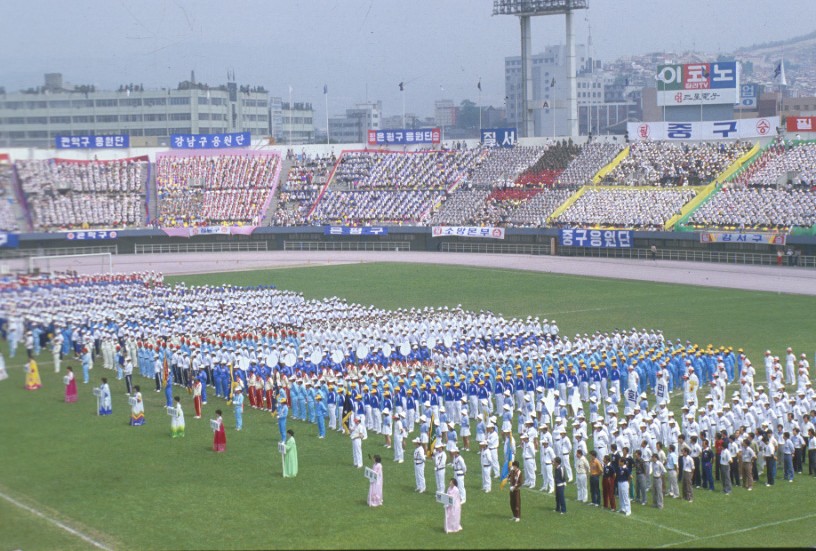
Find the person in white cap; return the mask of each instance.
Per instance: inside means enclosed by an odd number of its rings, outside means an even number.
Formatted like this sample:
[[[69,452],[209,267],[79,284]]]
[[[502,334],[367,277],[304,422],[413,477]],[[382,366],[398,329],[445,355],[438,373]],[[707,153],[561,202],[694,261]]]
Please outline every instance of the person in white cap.
[[[795,384],[796,380],[796,357],[793,352],[791,347],[788,347],[786,351],[786,384],[791,385]]]
[[[773,370],[773,365],[774,359],[772,355],[770,350],[766,350],[764,356],[764,361],[766,377],[766,382],[770,387],[771,377]]]
[[[395,414],[395,420],[393,423],[393,443],[394,461],[400,463],[404,463],[404,439],[409,435],[405,428],[403,419],[406,414],[399,412]]]
[[[566,431],[563,427],[560,431],[561,438],[560,439],[560,456],[562,459],[562,465],[566,472],[568,482],[573,482],[573,475],[570,463],[570,457],[572,449],[572,445],[569,439],[566,435]]]
[[[535,488],[536,480],[536,469],[535,460],[536,452],[534,440],[531,440],[529,434],[525,432],[521,434],[522,460],[523,458],[525,487]]]
[[[353,429],[351,429],[350,436],[352,444],[353,465],[357,468],[363,468],[362,449],[362,442],[364,434],[364,425],[359,418],[352,416]]]
[[[461,502],[463,505],[466,501],[466,491],[464,478],[467,471],[467,468],[464,459],[461,455],[458,447],[454,445],[451,451],[453,458],[451,465],[457,482],[461,497]]]
[[[446,460],[445,445],[440,439],[436,444],[433,456],[434,473],[436,485],[436,492],[444,492],[445,488],[445,480]]]
[[[491,476],[492,464],[492,460],[488,444],[486,440],[479,440],[479,451],[481,470],[482,489],[485,493],[489,493],[492,488],[492,480]]]
[[[425,470],[426,455],[420,438],[414,438],[413,441],[415,447],[413,455],[415,479],[415,484],[416,486],[415,491],[419,493],[424,493],[426,489],[424,468]]]
[[[487,433],[486,440],[488,444],[488,449],[491,459],[491,469],[494,478],[498,478],[500,474],[500,469],[498,457],[499,437],[493,422],[488,422],[487,427],[486,425]]]
[[[546,491],[551,494],[554,492],[553,471],[553,462],[556,456],[551,442],[551,438],[549,434],[543,432],[540,437],[540,463],[542,479],[542,485],[539,491]]]

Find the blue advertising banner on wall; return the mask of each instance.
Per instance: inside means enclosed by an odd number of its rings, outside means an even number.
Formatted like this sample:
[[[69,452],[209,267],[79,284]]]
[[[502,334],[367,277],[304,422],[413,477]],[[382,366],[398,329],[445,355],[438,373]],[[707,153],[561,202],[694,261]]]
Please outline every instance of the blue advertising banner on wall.
[[[629,230],[600,230],[578,229],[561,229],[559,232],[559,245],[564,246],[598,248],[631,248],[633,241],[633,232]]]
[[[337,226],[324,226],[324,235],[387,235],[388,231],[387,227],[381,227],[377,226],[371,227],[359,227]]]
[[[175,149],[218,149],[248,147],[251,145],[251,136],[250,132],[241,132],[239,133],[199,134],[173,134],[170,138],[171,147]]]
[[[496,128],[494,129],[481,129],[481,143],[486,147],[515,147],[517,140],[517,128]]]
[[[57,149],[102,149],[106,148],[121,149],[125,149],[129,147],[129,135],[117,135],[95,136],[91,135],[79,136],[67,136],[57,135],[55,138],[55,145]]]

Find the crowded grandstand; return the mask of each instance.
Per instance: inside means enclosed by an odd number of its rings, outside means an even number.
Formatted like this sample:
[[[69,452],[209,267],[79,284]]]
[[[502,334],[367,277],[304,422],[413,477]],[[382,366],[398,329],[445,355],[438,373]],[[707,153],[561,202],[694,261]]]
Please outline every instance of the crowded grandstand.
[[[674,223],[692,230],[787,231],[816,225],[816,143],[774,141],[763,146],[745,140],[690,143],[640,141],[629,145],[612,140],[591,140],[585,143],[550,139],[509,148],[478,146],[416,150],[342,150],[336,153],[286,155],[264,150],[201,153],[159,152],[152,163],[147,156],[110,160],[18,160],[0,165],[0,221],[4,231],[45,231],[232,226],[322,226],[326,225],[477,226],[520,228],[613,228],[649,231],[672,229]]]

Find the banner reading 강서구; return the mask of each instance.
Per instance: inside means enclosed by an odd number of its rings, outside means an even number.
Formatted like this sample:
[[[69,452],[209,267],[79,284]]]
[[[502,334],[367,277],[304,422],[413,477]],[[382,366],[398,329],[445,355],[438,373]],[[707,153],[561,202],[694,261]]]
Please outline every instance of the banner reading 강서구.
[[[700,232],[700,243],[741,243],[764,244],[783,246],[786,244],[786,234],[756,233],[721,232]]]
[[[561,229],[559,232],[559,245],[564,246],[598,248],[631,248],[633,241],[633,232],[630,230],[600,230],[578,229]]]
[[[497,227],[476,227],[454,226],[432,226],[432,237],[444,237],[448,236],[471,237],[484,238],[505,239],[505,229]]]
[[[239,133],[199,134],[171,134],[170,139],[171,147],[175,149],[215,149],[247,147],[251,145],[251,136],[250,132],[241,132]]]
[[[433,128],[429,129],[397,129],[375,130],[368,130],[368,145],[402,145],[425,144],[433,144],[440,143],[441,139],[441,132],[439,128]]]
[[[737,61],[721,61],[712,63],[658,65],[655,77],[657,81],[657,106],[667,106],[734,104],[739,104],[739,77]]]

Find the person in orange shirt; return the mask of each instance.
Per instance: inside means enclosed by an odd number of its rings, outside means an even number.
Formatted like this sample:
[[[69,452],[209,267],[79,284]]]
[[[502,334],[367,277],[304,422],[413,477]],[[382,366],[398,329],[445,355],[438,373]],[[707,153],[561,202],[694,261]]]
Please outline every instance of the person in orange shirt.
[[[590,450],[590,477],[589,482],[590,488],[591,502],[593,506],[600,507],[601,498],[600,481],[603,471],[603,466],[601,462],[598,458],[598,453],[594,450]]]

